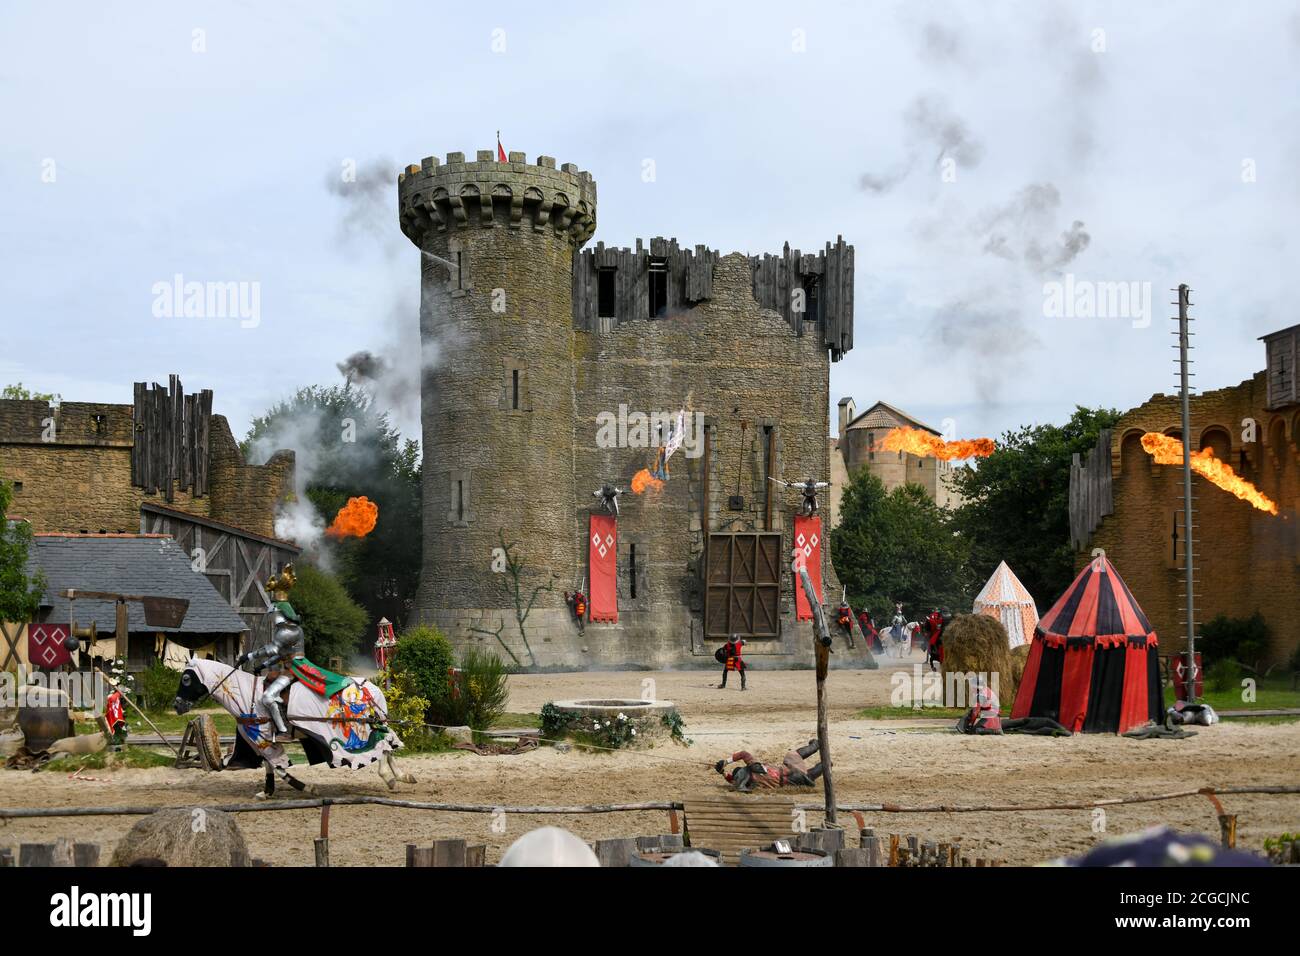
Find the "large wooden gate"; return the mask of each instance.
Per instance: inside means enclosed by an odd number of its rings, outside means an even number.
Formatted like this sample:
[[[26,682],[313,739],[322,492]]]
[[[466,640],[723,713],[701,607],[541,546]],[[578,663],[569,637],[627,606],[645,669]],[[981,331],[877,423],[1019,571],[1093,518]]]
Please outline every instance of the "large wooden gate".
[[[709,534],[706,568],[705,629],[706,640],[724,639],[734,634],[747,638],[779,638],[779,620],[782,537],[780,533],[739,532]]]

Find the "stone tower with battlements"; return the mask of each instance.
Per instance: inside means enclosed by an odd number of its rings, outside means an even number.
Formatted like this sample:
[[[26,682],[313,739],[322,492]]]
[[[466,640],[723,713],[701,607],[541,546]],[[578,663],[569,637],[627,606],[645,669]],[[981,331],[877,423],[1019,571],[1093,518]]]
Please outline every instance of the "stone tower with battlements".
[[[520,152],[499,163],[492,151],[479,151],[473,162],[460,153],[426,159],[399,174],[399,220],[403,232],[421,251],[423,490],[423,565],[416,617],[441,627],[458,647],[506,648],[521,664],[539,666],[668,666],[712,659],[711,642],[719,626],[752,634],[749,652],[790,661],[806,657],[805,627],[795,627],[790,574],[777,581],[709,581],[709,550],[754,541],[787,551],[798,495],[786,494],[768,477],[828,477],[829,365],[852,346],[853,248],[838,240],[816,254],[722,255],[704,246],[681,250],[675,240],[654,239],[631,248],[582,248],[596,228],[596,187],[591,174],[543,155],[530,164]],[[575,625],[563,596],[587,580],[589,520],[603,481],[628,489],[633,474],[653,462],[653,449],[635,441],[603,441],[602,425],[621,414],[672,415],[685,408],[700,425],[698,441],[671,462],[671,474],[660,490],[622,496],[618,527],[618,623]],[[525,566],[517,581],[499,565],[502,540]],[[824,578],[839,598],[827,553]],[[529,609],[521,630],[519,608]]]

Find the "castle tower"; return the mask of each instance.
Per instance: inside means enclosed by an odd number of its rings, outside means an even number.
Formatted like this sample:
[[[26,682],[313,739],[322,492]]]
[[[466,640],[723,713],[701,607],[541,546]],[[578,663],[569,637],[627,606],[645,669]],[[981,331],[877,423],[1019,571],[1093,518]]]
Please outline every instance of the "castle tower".
[[[577,534],[573,449],[575,410],[572,291],[574,253],[595,231],[596,187],[591,174],[541,155],[530,165],[522,153],[510,152],[508,163],[496,162],[492,151],[480,151],[471,163],[460,153],[427,158],[398,175],[399,215],[402,231],[421,251],[422,427],[423,449],[423,563],[416,618],[461,634],[474,625],[492,631],[506,618],[505,640],[515,632],[508,577],[492,570],[502,533],[541,584],[554,572],[556,591],[540,593],[530,625],[563,612],[562,590],[577,584],[574,544]]]

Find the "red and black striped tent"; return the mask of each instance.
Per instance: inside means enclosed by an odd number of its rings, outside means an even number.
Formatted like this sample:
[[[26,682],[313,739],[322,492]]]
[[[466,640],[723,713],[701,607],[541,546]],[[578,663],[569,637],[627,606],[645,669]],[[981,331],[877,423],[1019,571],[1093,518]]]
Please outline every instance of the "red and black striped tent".
[[[1148,721],[1160,721],[1163,710],[1157,635],[1118,572],[1101,551],[1085,568],[1036,627],[1023,677],[1015,698],[1013,717],[1037,716],[1053,718],[1073,732],[1125,732]]]

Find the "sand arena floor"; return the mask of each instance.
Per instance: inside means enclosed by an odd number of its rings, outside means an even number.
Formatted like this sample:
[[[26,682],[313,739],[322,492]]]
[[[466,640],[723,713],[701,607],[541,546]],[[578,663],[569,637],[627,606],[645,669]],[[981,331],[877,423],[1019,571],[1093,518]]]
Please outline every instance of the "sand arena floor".
[[[836,789],[839,803],[953,804],[1073,802],[1201,787],[1295,784],[1300,778],[1300,723],[1269,725],[1227,721],[1182,741],[1132,740],[1108,736],[975,738],[946,732],[949,720],[863,720],[854,715],[864,707],[890,703],[890,676],[901,665],[883,660],[879,671],[832,671],[828,680]],[[772,762],[815,735],[815,679],[812,671],[751,671],[748,691],[716,688],[718,673],[711,671],[613,672],[517,676],[511,679],[511,712],[535,712],[547,701],[587,697],[640,697],[644,679],[654,680],[656,697],[676,701],[694,745],[660,744],[651,750],[598,753],[545,747],[524,755],[491,757],[454,753],[404,759],[419,783],[400,786],[395,796],[416,800],[502,805],[561,805],[676,800],[726,791],[724,782],[709,765],[741,748]],[[488,815],[425,812],[381,807],[335,807],[331,819],[331,860],[334,865],[403,865],[406,844],[456,836],[487,844],[490,863],[520,834],[540,824],[562,825],[588,839],[668,832],[666,812],[560,816],[506,815],[506,833],[493,833]],[[67,773],[0,771],[0,806],[195,805],[248,802],[261,785],[261,771],[205,772],[163,768],[86,772],[99,780],[69,779]],[[1025,864],[1085,850],[1100,839],[1090,810],[973,814],[865,814],[878,833],[916,834],[934,840],[960,839],[969,853]],[[242,814],[239,821],[254,855],[279,865],[311,865],[318,810]],[[1218,837],[1216,817],[1208,800],[1198,797],[1106,809],[1106,833],[1120,835],[1161,823]],[[65,837],[102,843],[104,858],[137,816],[0,821],[0,846]],[[1239,814],[1239,845],[1258,849],[1266,837],[1300,830],[1300,796],[1224,797],[1228,812]],[[372,769],[353,772],[301,767],[296,773],[324,795],[389,794]],[[791,790],[810,803],[821,801],[821,791]],[[856,840],[854,820],[841,816]],[[295,795],[282,785],[276,798]]]

